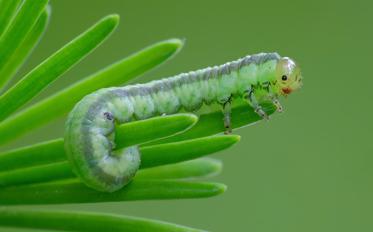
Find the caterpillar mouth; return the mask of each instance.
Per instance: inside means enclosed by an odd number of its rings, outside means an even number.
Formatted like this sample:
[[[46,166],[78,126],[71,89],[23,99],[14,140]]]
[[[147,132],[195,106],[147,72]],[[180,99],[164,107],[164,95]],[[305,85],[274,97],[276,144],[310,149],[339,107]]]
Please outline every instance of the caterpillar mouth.
[[[284,88],[282,88],[282,90],[283,94],[287,95],[291,93],[292,91],[292,89],[288,87]]]

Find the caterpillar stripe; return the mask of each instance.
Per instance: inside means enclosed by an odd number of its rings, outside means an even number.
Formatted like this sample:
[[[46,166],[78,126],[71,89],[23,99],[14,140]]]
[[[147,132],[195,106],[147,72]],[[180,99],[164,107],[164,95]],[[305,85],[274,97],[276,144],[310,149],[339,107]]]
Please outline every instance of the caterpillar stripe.
[[[224,122],[228,134],[230,130],[230,102],[239,97],[245,98],[258,114],[264,118],[268,117],[261,108],[259,103],[262,98],[270,98],[280,111],[282,109],[277,99],[281,95],[287,95],[301,86],[302,80],[299,68],[291,58],[281,57],[276,53],[262,53],[242,58],[219,66],[210,67],[143,84],[139,84],[122,87],[105,88],[84,97],[69,114],[65,127],[65,147],[68,158],[73,167],[74,172],[78,175],[85,184],[97,190],[111,192],[121,188],[131,181],[140,165],[140,154],[136,145],[122,150],[115,150],[114,137],[114,131],[115,123],[125,123],[130,121],[144,119],[163,114],[174,114],[183,109],[190,111],[198,110],[202,105],[217,102],[223,106]]]

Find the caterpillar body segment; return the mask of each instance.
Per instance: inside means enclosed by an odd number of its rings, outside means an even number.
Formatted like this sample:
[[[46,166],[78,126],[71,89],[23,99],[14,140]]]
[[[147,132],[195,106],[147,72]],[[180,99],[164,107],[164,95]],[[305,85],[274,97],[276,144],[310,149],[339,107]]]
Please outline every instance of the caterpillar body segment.
[[[288,57],[281,58],[277,53],[262,53],[242,58],[219,66],[211,67],[147,83],[127,86],[102,89],[83,98],[74,108],[69,115],[65,128],[65,149],[75,172],[85,184],[100,191],[113,192],[128,184],[135,174],[141,163],[140,155],[137,145],[120,150],[115,150],[114,135],[115,125],[135,120],[140,120],[163,114],[175,114],[182,109],[192,112],[198,110],[202,105],[217,102],[221,104],[223,109],[223,121],[226,128],[226,133],[230,133],[230,103],[236,98],[245,98],[260,116],[267,118],[259,103],[262,98],[270,98],[280,111],[282,107],[278,101],[278,95],[287,95],[302,86],[302,79],[299,67]]]

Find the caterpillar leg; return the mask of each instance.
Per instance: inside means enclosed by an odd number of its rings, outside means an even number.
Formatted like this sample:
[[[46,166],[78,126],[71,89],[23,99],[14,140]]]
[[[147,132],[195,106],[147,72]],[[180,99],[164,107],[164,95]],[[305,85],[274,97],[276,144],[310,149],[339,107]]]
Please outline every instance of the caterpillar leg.
[[[247,91],[247,94],[244,95],[245,98],[254,109],[257,114],[264,119],[269,120],[269,117],[259,104],[256,98],[253,90],[252,89]]]
[[[272,98],[271,96],[271,100],[274,105],[275,105],[278,112],[283,112],[283,108],[281,104],[277,98],[273,96]]]
[[[276,107],[277,112],[283,112],[283,108],[281,104],[278,99],[278,94],[275,93],[275,91],[272,86],[268,86],[268,89],[267,90],[269,94],[269,98]]]
[[[224,134],[230,134],[232,133],[231,122],[231,97],[224,103],[223,104],[223,112],[224,118],[223,116],[225,130]]]

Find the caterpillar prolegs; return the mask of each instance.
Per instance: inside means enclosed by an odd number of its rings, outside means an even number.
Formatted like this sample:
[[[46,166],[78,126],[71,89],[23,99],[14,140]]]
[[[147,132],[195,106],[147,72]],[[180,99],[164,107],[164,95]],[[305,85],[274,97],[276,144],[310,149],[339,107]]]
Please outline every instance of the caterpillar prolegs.
[[[124,123],[134,120],[140,120],[163,114],[174,114],[181,110],[192,111],[198,110],[202,105],[217,102],[221,104],[223,109],[223,120],[228,134],[230,130],[230,103],[236,98],[244,98],[262,118],[268,118],[259,103],[262,98],[270,98],[280,112],[282,108],[277,98],[281,95],[287,95],[296,90],[302,85],[302,78],[299,68],[291,58],[281,57],[276,53],[262,53],[242,58],[219,66],[210,67],[147,83],[121,87],[105,88],[84,97],[74,108],[69,115],[65,127],[65,148],[70,162],[75,172],[85,184],[100,191],[112,192],[121,188],[131,180],[140,166],[140,154],[138,148],[134,146],[121,150],[114,150],[114,131],[115,123]]]

